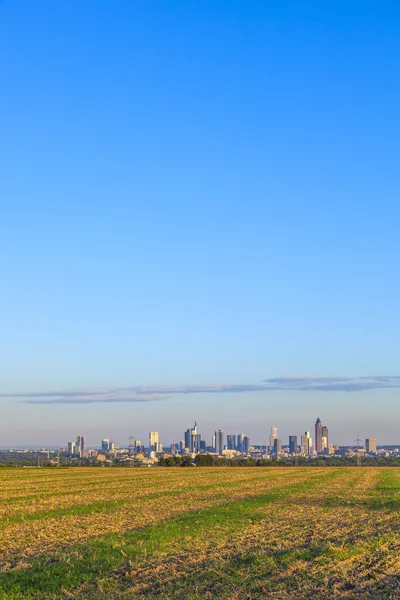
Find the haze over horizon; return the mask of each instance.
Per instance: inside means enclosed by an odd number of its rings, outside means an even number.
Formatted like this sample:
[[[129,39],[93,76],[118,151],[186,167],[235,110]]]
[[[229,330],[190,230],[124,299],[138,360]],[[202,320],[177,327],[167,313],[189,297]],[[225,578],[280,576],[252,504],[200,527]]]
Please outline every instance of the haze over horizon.
[[[378,444],[400,444],[398,432],[400,378],[398,366],[400,323],[398,318],[399,198],[400,6],[394,2],[276,2],[221,0],[110,3],[38,0],[0,3],[0,70],[4,84],[0,98],[1,170],[0,268],[2,273],[0,359],[0,445],[58,445],[85,431],[92,446],[105,436],[127,445],[130,434],[145,442],[149,430],[159,431],[161,443],[175,442],[195,419],[208,440],[215,429],[248,434],[254,443],[263,443],[273,424],[286,444],[288,435],[311,430],[318,415],[328,427],[332,443],[349,444],[357,437],[376,437]]]

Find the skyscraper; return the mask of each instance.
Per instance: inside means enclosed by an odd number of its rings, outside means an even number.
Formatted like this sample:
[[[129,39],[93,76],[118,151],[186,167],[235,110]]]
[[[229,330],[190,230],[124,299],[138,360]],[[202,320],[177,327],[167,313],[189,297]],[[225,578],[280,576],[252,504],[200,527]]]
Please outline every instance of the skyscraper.
[[[292,454],[297,453],[297,437],[296,435],[292,435],[290,436],[289,437],[289,452]]]
[[[302,435],[301,436],[301,455],[304,456],[308,456],[308,438],[306,434]]]
[[[329,447],[329,442],[328,427],[324,426],[322,426],[322,437],[325,437],[326,439],[326,447]]]
[[[236,435],[227,435],[227,446],[228,450],[236,450]]]
[[[215,433],[215,450],[217,454],[221,455],[224,448],[224,434],[223,430],[216,430]]]
[[[282,440],[278,438],[275,438],[274,443],[274,453],[277,457],[278,456],[282,453]]]
[[[157,432],[149,432],[149,451],[158,451],[159,443],[159,433]]]
[[[73,455],[75,455],[77,451],[76,444],[76,443],[72,442],[68,442],[67,450],[68,454]]]
[[[366,448],[366,452],[369,453],[375,453],[377,449],[376,438],[367,438],[365,441]]]
[[[301,437],[301,454],[304,456],[308,456],[312,454],[312,439],[309,432],[306,431]]]
[[[322,453],[323,448],[322,447],[322,431],[323,427],[319,417],[317,420],[315,424],[315,448],[317,453]]]
[[[197,422],[195,422],[194,427],[187,429],[184,435],[185,439],[185,447],[189,449],[190,452],[199,452],[200,448],[201,439],[201,435],[198,433]]]
[[[245,454],[249,454],[250,450],[250,437],[248,436],[244,436],[243,439],[243,448],[242,452]]]
[[[236,448],[239,452],[243,452],[243,443],[244,437],[245,437],[243,433],[237,435],[237,441]]]
[[[79,457],[83,457],[83,453],[86,447],[86,436],[82,435],[76,437],[76,450]]]
[[[273,451],[274,447],[274,443],[276,438],[277,438],[277,428],[272,426],[271,429],[271,431],[269,439],[269,445],[270,451]]]

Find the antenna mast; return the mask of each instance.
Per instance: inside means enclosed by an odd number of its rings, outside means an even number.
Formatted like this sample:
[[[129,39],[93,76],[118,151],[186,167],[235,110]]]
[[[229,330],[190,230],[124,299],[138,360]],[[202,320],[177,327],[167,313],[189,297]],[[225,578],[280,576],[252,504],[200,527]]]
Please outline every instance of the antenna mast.
[[[357,447],[356,452],[356,461],[357,467],[360,467],[361,465],[361,457],[359,452],[359,448]],[[358,444],[356,445],[358,446],[363,446],[363,441],[360,439],[359,434],[359,433],[357,433],[357,437],[354,441]]]

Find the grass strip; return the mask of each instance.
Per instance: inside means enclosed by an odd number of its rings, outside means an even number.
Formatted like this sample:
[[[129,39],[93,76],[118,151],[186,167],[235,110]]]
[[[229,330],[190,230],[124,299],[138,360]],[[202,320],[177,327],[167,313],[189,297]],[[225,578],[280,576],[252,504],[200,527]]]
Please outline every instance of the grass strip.
[[[249,497],[240,501],[219,503],[200,511],[191,511],[152,526],[118,535],[108,535],[93,539],[88,543],[70,548],[65,552],[57,553],[51,558],[42,558],[31,561],[29,568],[21,568],[5,572],[0,579],[0,589],[1,597],[8,600],[20,599],[61,598],[64,590],[78,589],[81,585],[93,588],[93,595],[83,596],[89,598],[97,598],[99,591],[97,581],[105,579],[110,572],[120,569],[122,565],[145,559],[147,555],[165,552],[180,545],[183,538],[195,538],[203,534],[205,530],[219,529],[224,536],[228,536],[263,518],[263,513],[259,509],[270,503],[277,503],[288,495],[306,493],[312,488],[321,484],[325,485],[331,480],[346,473],[342,470],[330,470],[325,473],[310,474],[310,479],[280,488],[274,489],[264,494]],[[87,589],[86,594],[92,593]]]

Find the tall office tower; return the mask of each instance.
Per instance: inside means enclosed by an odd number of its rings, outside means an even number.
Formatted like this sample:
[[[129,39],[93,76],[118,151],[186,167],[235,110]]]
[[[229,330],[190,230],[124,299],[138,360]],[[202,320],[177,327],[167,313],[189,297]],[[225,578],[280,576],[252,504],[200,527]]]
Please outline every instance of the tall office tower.
[[[185,450],[185,442],[186,441],[182,440],[180,442],[180,450],[181,452]]]
[[[306,434],[302,435],[301,436],[301,455],[304,456],[308,456],[308,438]]]
[[[243,452],[243,447],[244,437],[245,437],[243,433],[241,433],[237,435],[237,439],[236,448],[239,452]]]
[[[201,438],[201,434],[198,433],[197,421],[196,423],[195,421],[194,427],[192,430],[191,434],[192,452],[194,452],[198,453],[200,450]]]
[[[224,434],[223,430],[216,430],[215,433],[215,452],[220,455],[222,454],[224,447]]]
[[[110,440],[106,438],[103,438],[102,441],[101,446],[101,450],[107,452],[109,450],[110,444]]]
[[[322,444],[322,452],[325,453],[325,451],[328,447],[328,442],[326,437],[322,436],[321,442]]]
[[[149,432],[149,451],[157,451],[159,443],[159,433],[157,432]]]
[[[312,455],[314,450],[313,445],[313,441],[311,437],[310,432],[307,432],[308,440],[308,454],[311,455]]]
[[[138,453],[142,452],[142,445],[140,440],[136,440],[135,443],[135,452]]]
[[[272,426],[271,429],[271,431],[269,439],[269,444],[270,450],[271,452],[274,448],[275,439],[277,438],[277,428]]]
[[[293,435],[289,436],[289,451],[292,455],[293,454],[297,453],[297,437],[296,435]]]
[[[72,442],[68,442],[67,450],[68,454],[73,455],[75,455],[77,451],[76,444],[76,443]]]
[[[365,441],[366,448],[366,452],[369,454],[370,453],[375,453],[377,449],[376,438],[367,438]]]
[[[329,440],[328,427],[324,426],[322,426],[322,437],[325,437],[326,439],[326,447],[329,447]]]
[[[322,452],[322,424],[319,418],[317,418],[317,420],[315,424],[315,447],[316,451],[318,454]]]
[[[275,438],[274,443],[274,454],[277,456],[281,454],[282,452],[282,440],[278,438]]]
[[[184,433],[184,447],[190,450],[190,428],[188,428]]]
[[[227,449],[230,450],[236,450],[236,435],[227,435]]]
[[[198,452],[200,448],[201,436],[198,432],[197,423],[196,421],[193,427],[187,429],[184,435],[185,439],[185,447],[189,449],[190,452]]]
[[[245,435],[243,438],[243,448],[242,452],[247,455],[248,454],[250,453],[250,437]]]
[[[86,437],[82,435],[83,436],[77,436],[76,441],[76,449],[77,453],[81,458],[83,455],[83,453],[86,447]]]
[[[199,434],[197,433],[194,438],[193,441],[193,451],[197,453],[200,451],[201,447],[201,434]]]

